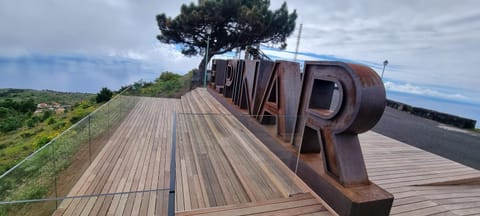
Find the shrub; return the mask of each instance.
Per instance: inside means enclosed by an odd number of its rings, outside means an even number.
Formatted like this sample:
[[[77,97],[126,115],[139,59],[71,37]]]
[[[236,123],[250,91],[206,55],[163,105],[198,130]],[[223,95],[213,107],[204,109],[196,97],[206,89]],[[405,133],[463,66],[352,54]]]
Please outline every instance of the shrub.
[[[50,142],[51,138],[47,136],[42,136],[38,138],[36,143],[35,144],[35,149],[37,149],[41,147],[49,142]]]
[[[77,109],[73,111],[73,114],[71,118],[70,117],[70,122],[73,124],[77,122],[89,114],[88,110],[81,109]]]
[[[26,125],[30,128],[32,128],[36,126],[37,122],[35,121],[31,118],[26,121]]]
[[[12,115],[13,112],[14,114],[14,111],[8,108],[2,107],[0,107],[0,118],[4,118],[10,116],[8,115]]]
[[[47,123],[48,125],[52,125],[52,124],[56,123],[56,119],[54,117],[50,117],[49,119],[48,117]]]
[[[105,87],[104,86],[98,94],[97,94],[96,98],[96,102],[99,103],[105,102],[111,99],[113,95],[113,92],[107,88]]]
[[[19,128],[23,125],[22,124],[17,118],[13,117],[8,117],[0,122],[0,131],[3,132],[7,132],[15,130],[18,128]]]
[[[42,122],[48,119],[49,118],[53,115],[53,111],[51,110],[47,110],[43,111],[43,113],[40,119]]]
[[[67,123],[63,121],[59,121],[59,122],[55,124],[52,128],[55,130],[61,129],[65,127]]]

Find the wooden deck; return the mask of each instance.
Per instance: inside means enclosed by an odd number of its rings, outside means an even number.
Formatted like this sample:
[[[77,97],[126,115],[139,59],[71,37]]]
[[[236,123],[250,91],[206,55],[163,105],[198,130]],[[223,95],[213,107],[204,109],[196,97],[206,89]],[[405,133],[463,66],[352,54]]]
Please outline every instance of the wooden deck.
[[[480,171],[463,165],[411,146],[401,142],[370,131],[359,136],[370,180],[393,194],[395,198],[391,212],[391,215],[480,215]],[[304,154],[300,157],[314,170],[322,169],[322,159],[320,154]],[[297,151],[290,144],[277,137],[276,141],[291,152]],[[263,126],[275,138],[276,129],[272,126]],[[232,106],[231,100],[227,99],[225,104]]]
[[[291,215],[294,210],[297,214],[330,215],[317,196],[298,178],[258,141],[253,134],[231,115],[205,91],[195,91],[188,94],[180,100],[176,99],[141,98],[139,102],[114,133],[105,146],[67,196],[88,196],[83,198],[65,199],[53,215],[166,215],[168,206],[173,119],[174,113],[177,112],[176,169],[176,180],[175,203],[176,212],[188,215],[206,214],[205,210],[211,211],[232,212],[268,213],[279,213]]]
[[[70,192],[68,196],[89,195],[102,195],[72,199],[65,199],[53,215],[163,215],[167,213],[170,173],[173,116],[176,111],[176,176],[175,205],[176,213],[180,215],[330,215],[322,201],[277,158],[244,126],[204,89],[197,89],[179,99],[141,98],[139,102],[114,133],[106,145]],[[391,215],[480,215],[480,172],[397,141],[369,131],[360,137],[370,179],[393,194],[395,198]]]
[[[427,152],[373,132],[369,132],[360,136],[362,148],[366,162],[368,173],[371,180],[393,194],[395,198],[391,212],[392,215],[480,215],[480,171],[460,164]]]
[[[83,198],[65,199],[53,215],[165,215],[167,211],[170,173],[170,166],[173,119],[173,114],[179,104],[178,100],[166,99],[142,98],[114,133],[108,142],[70,192],[68,196],[95,195],[103,195]]]
[[[178,115],[177,165],[176,208],[178,212],[189,211],[186,215],[193,215],[208,212],[215,215],[222,213],[226,215],[243,214],[271,213],[290,212],[295,209],[302,214],[318,213],[322,215],[329,214],[318,200],[314,198],[307,186],[300,180],[279,160],[245,127],[206,91],[202,90],[196,90],[185,95],[181,101],[181,111]],[[300,201],[289,195],[304,194],[310,198]],[[214,211],[209,208],[224,206]],[[283,205],[290,202],[292,205]],[[202,209],[197,212],[193,209]]]

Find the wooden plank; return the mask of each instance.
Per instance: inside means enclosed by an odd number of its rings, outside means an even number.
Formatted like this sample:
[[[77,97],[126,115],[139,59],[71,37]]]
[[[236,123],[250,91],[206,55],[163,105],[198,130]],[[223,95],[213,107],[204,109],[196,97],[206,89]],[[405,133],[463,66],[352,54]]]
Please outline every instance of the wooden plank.
[[[228,205],[232,203],[268,200],[274,198],[286,197],[291,193],[297,193],[306,190],[304,185],[300,185],[295,177],[272,153],[265,147],[238,121],[221,105],[205,91],[195,91],[182,97],[182,111],[190,110],[194,113],[178,119],[180,128],[190,133],[179,132],[188,136],[184,139],[180,138],[182,147],[186,144],[185,152],[181,157],[185,167],[189,167],[187,162],[191,156],[193,164],[201,178],[187,183],[182,187],[188,187],[191,193],[202,194],[209,200],[207,207],[222,205]],[[191,175],[189,170],[181,165],[179,171],[183,174]],[[177,198],[182,195],[184,200],[187,194],[185,190],[182,194],[177,194]],[[217,198],[224,198],[223,203],[217,203]],[[177,206],[177,213],[184,211]],[[247,194],[246,199],[242,198],[241,194]],[[199,190],[199,184],[206,190]],[[177,183],[186,181],[177,179]],[[190,203],[194,197],[190,196]]]
[[[436,205],[438,206],[433,206],[419,209],[415,209],[411,211],[399,213],[400,214],[393,214],[392,212],[392,215],[403,216],[414,216],[431,215],[438,214],[448,212],[448,210],[441,206],[440,206]]]
[[[98,194],[161,189],[169,187],[171,144],[172,115],[175,110],[187,110],[199,112],[199,115],[179,117],[177,124],[177,157],[176,210],[195,209],[221,205],[249,203],[253,200],[263,200],[268,201],[276,198],[287,197],[290,193],[306,191],[305,186],[282,164],[238,121],[204,90],[187,95],[180,100],[141,98],[135,108],[125,119],[106,144],[69,194],[73,195],[88,194]],[[63,202],[57,214],[124,215],[162,215],[166,213],[168,198],[168,191],[155,191],[106,196],[97,196],[87,199],[70,200]],[[286,206],[303,213],[322,207],[317,198],[299,203],[269,207],[253,207],[260,211],[275,211]],[[214,116],[200,114],[201,113],[219,114]],[[295,207],[297,204],[305,208]]]
[[[291,208],[286,208],[278,210],[273,211],[269,211],[269,210],[259,213],[253,214],[251,215],[260,216],[274,215],[279,216],[287,216],[300,215],[313,213],[320,212],[325,212],[326,210],[321,204],[317,203],[318,204],[304,206]]]
[[[314,197],[309,193],[301,193],[303,194],[298,194],[291,196],[293,197],[275,199],[257,202],[250,202],[232,205],[222,206],[220,206],[209,208],[200,209],[192,211],[179,212],[176,214],[181,215],[191,215],[200,214],[213,213],[222,211],[247,208],[259,206],[267,206],[272,204],[276,204],[283,203],[291,201],[297,201],[302,200],[311,199]]]
[[[311,205],[318,204],[318,201],[314,199],[308,199],[304,200],[294,201],[282,203],[276,203],[268,205],[262,206],[264,205],[249,207],[250,208],[230,209],[228,210],[211,213],[201,214],[206,216],[209,215],[214,215],[219,216],[226,215],[224,216],[244,215],[248,215],[260,213],[264,212],[273,211],[284,209],[292,208],[300,206],[307,206]]]
[[[166,108],[157,109],[157,105],[169,107],[174,100],[163,101],[146,99],[142,99],[114,134],[69,194],[71,195],[103,193],[156,189],[159,185],[159,178],[164,182],[165,176],[160,176],[157,171],[165,168],[166,162],[164,155],[168,155],[158,145],[166,145],[167,136],[160,136],[160,133],[171,134],[171,120],[169,126],[162,127],[158,125],[159,120],[171,118],[174,108]],[[151,193],[144,193],[136,197],[131,195],[105,196],[74,200],[68,199],[63,202],[57,214],[90,214],[120,215],[125,214],[151,214],[156,213],[156,195]],[[129,207],[129,201],[136,201],[136,205]],[[160,168],[162,158],[164,162]]]

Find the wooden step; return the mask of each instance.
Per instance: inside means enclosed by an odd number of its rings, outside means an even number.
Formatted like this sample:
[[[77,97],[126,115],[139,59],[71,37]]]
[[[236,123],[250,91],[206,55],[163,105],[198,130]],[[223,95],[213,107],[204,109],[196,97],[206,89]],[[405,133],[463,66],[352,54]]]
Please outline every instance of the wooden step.
[[[330,213],[322,206],[320,202],[313,197],[310,193],[299,193],[301,194],[296,194],[289,197],[259,202],[242,203],[242,204],[224,206],[180,212],[176,212],[176,215],[184,216],[191,215],[302,215],[306,214],[313,215],[330,215]]]

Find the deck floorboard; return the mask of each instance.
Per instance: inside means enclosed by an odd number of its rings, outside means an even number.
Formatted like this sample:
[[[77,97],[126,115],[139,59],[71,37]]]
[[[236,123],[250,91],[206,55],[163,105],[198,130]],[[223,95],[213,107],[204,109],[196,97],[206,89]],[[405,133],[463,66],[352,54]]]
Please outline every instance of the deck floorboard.
[[[71,190],[69,196],[89,195],[89,197],[73,199],[65,199],[53,215],[166,215],[168,206],[173,118],[176,112],[176,161],[175,210],[178,215],[241,215],[245,214],[260,215],[330,215],[328,208],[321,199],[278,159],[260,140],[204,89],[196,89],[178,99],[141,98],[134,108],[116,130],[112,132],[112,136]],[[480,213],[480,175],[479,171],[372,132],[368,132],[359,136],[370,179],[393,194],[395,198],[391,215],[472,215]]]

